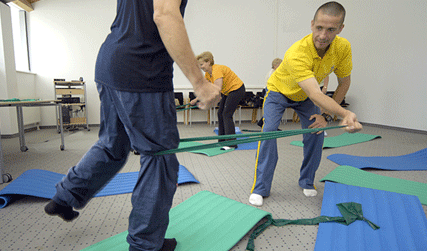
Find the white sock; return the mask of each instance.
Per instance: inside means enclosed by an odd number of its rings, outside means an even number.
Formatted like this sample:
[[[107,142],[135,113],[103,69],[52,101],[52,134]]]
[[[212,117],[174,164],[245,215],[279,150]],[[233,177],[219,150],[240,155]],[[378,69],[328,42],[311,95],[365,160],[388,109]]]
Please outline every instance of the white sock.
[[[324,136],[327,136],[328,135],[326,131],[324,131]]]
[[[317,196],[317,191],[314,189],[303,189],[303,192],[306,197],[313,197]]]
[[[250,196],[249,200],[250,204],[257,206],[262,206],[263,204],[263,197],[260,195],[252,193]]]

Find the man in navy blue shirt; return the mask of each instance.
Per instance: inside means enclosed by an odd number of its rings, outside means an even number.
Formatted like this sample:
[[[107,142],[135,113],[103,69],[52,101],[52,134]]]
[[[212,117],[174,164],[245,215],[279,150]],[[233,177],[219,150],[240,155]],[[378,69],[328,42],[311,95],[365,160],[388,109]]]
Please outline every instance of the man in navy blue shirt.
[[[155,0],[151,1],[133,0],[117,0],[117,16],[111,27],[111,31],[100,49],[96,63],[95,78],[101,103],[101,116],[99,139],[78,163],[70,169],[66,177],[56,185],[57,193],[45,208],[45,212],[50,215],[56,215],[67,221],[71,221],[78,217],[79,212],[72,210],[83,208],[98,191],[119,172],[126,162],[129,153],[132,148],[141,154],[140,159],[141,168],[131,201],[133,207],[130,215],[127,241],[130,246],[129,250],[173,250],[176,245],[175,239],[164,239],[169,220],[168,215],[176,188],[179,163],[175,154],[155,156],[153,154],[160,151],[177,148],[179,143],[172,79],[173,75],[173,62],[175,61],[192,84],[195,92],[200,101],[198,107],[206,109],[218,103],[221,90],[205,80],[191,48],[183,20],[184,10],[188,0]]]

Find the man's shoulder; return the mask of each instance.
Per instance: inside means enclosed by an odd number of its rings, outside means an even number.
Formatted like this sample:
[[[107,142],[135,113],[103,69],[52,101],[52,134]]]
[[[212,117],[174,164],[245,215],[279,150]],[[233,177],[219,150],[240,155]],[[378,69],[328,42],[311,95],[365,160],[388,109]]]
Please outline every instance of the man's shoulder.
[[[287,61],[291,60],[298,59],[298,61],[303,61],[307,60],[312,61],[313,59],[317,54],[314,47],[311,34],[306,36],[300,40],[296,42],[287,50],[285,54],[285,58]]]
[[[345,38],[338,36],[336,36],[334,40],[335,45],[338,46],[342,47],[343,46],[351,48],[349,47],[351,47],[351,43]]]
[[[312,39],[312,35],[310,34],[308,35],[307,35],[301,39],[295,42],[288,50],[290,52],[294,52],[303,51],[307,49],[311,46],[313,45]]]

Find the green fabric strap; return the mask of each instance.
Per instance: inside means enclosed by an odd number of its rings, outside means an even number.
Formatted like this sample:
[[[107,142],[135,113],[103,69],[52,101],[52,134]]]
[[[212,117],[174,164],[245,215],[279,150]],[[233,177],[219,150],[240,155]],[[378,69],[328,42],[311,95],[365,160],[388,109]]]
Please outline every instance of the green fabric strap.
[[[207,140],[230,139],[234,139],[232,140],[224,141],[216,143],[207,144],[196,146],[185,147],[167,150],[155,153],[154,155],[159,155],[172,154],[182,152],[192,151],[205,149],[226,146],[241,144],[266,140],[274,139],[282,137],[286,137],[303,134],[316,132],[345,127],[346,126],[332,126],[334,127],[316,128],[309,129],[289,130],[285,131],[263,132],[258,133],[238,134],[226,135],[201,137],[193,138],[189,138],[181,139],[180,142],[199,141]],[[238,138],[244,138],[242,139],[236,139]]]
[[[182,105],[176,106],[176,110],[177,112],[191,109],[197,108],[197,106],[189,106],[189,104],[186,104]],[[190,107],[185,107],[188,106]]]
[[[15,102],[30,101],[37,101],[41,99],[21,99],[14,98],[10,99],[0,100],[0,102]]]
[[[246,250],[255,251],[254,239],[262,233],[266,229],[271,225],[278,226],[283,226],[291,224],[300,225],[316,225],[320,223],[331,222],[336,222],[347,226],[357,220],[362,220],[368,223],[371,228],[375,230],[379,229],[380,227],[363,217],[362,207],[361,204],[353,202],[346,203],[342,203],[336,204],[343,217],[338,217],[320,216],[315,218],[309,219],[299,219],[295,220],[279,219],[272,219],[271,215],[267,215],[267,221],[262,224],[255,229],[250,236],[247,245]]]

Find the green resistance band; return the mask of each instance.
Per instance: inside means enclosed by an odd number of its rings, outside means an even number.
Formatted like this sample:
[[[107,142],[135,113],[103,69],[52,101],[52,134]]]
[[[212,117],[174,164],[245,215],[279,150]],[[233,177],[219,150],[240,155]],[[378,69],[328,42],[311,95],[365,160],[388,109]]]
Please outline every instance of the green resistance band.
[[[14,102],[29,101],[38,101],[41,99],[21,99],[14,98],[10,99],[0,100],[0,102]]]
[[[182,105],[176,106],[176,110],[177,112],[191,109],[197,108],[197,106],[189,106],[189,104],[186,104]],[[185,107],[188,106],[190,107]]]
[[[223,141],[221,142],[202,145],[186,147],[179,148],[162,151],[156,153],[153,155],[161,155],[192,151],[196,150],[200,150],[218,147],[234,145],[240,144],[260,141],[292,136],[297,135],[311,133],[333,129],[342,128],[346,126],[332,126],[334,127],[315,128],[309,129],[289,130],[285,131],[263,132],[256,133],[238,134],[215,136],[211,136],[191,138],[185,138],[180,140],[180,142],[187,142],[208,140],[229,139],[233,140]],[[242,139],[236,139],[238,138],[244,138]]]
[[[299,219],[295,220],[279,219],[272,219],[271,215],[267,215],[267,221],[256,228],[252,233],[249,238],[246,250],[253,251],[255,250],[254,239],[262,233],[266,229],[271,225],[278,226],[283,226],[291,224],[300,225],[316,225],[320,223],[329,222],[336,222],[347,226],[357,220],[362,220],[368,223],[370,227],[374,230],[381,228],[364,217],[361,204],[353,202],[348,202],[346,203],[342,203],[336,204],[343,217],[338,217],[320,216],[315,218],[309,219]]]

